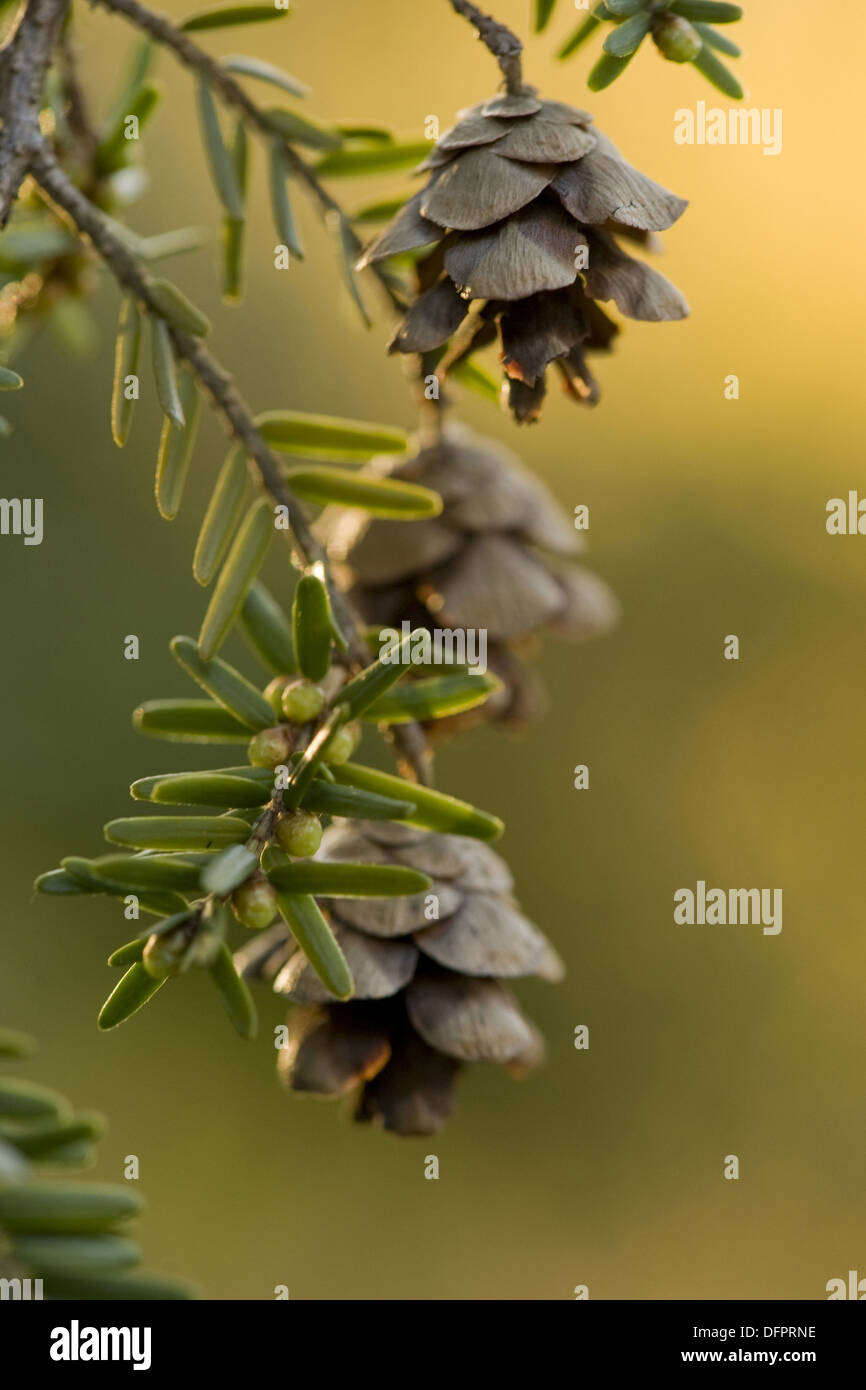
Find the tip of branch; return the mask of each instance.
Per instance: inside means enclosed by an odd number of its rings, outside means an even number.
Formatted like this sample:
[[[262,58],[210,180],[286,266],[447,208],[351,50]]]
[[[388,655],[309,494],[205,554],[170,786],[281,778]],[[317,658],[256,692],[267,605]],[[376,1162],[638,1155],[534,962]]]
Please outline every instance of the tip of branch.
[[[476,30],[478,36],[494,57],[498,59],[514,59],[522,53],[523,45],[520,39],[509,29],[491,16],[485,14],[468,0],[451,0],[452,6],[456,13],[467,19]]]

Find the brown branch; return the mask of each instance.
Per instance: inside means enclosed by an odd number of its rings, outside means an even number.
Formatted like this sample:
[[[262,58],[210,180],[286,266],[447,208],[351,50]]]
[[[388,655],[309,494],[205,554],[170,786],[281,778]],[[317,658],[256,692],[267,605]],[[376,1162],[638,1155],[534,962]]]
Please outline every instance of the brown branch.
[[[262,487],[278,505],[285,506],[291,530],[286,534],[306,565],[319,565],[328,588],[334,614],[349,643],[349,655],[356,666],[368,665],[370,653],[363,627],[346,598],[333,581],[326,550],[316,538],[284,481],[281,466],[262,436],[249,409],[227,373],[201,340],[169,324],[168,328],[177,358],[187,363],[224,422],[231,436],[243,447]],[[30,173],[51,204],[69,219],[77,231],[88,238],[119,284],[136,298],[152,316],[162,317],[152,294],[152,279],[113,229],[109,220],[76,188],[43,141],[30,159]],[[394,741],[403,760],[409,765],[419,781],[429,785],[431,773],[426,741],[417,726],[406,725],[394,733]]]
[[[505,79],[506,91],[511,95],[519,95],[523,89],[521,56],[523,49],[522,43],[513,32],[504,25],[485,14],[469,0],[450,0],[452,7],[457,14],[467,19],[477,31],[478,36],[497,61]]]
[[[11,40],[0,52],[0,230],[6,225],[32,155],[41,140],[39,118],[44,80],[69,0],[31,0]]]

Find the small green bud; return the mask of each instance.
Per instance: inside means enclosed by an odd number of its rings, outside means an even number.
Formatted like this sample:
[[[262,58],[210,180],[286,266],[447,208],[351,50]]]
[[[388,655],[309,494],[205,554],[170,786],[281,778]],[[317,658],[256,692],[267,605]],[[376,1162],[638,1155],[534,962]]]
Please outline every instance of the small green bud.
[[[280,717],[282,713],[281,699],[283,692],[292,682],[292,678],[288,676],[274,676],[263,691],[264,696],[272,706],[276,715]]]
[[[293,682],[284,689],[281,702],[282,713],[291,723],[306,724],[318,718],[324,708],[325,698],[322,689],[311,681],[302,679]]]
[[[348,761],[357,746],[361,735],[360,726],[354,722],[343,726],[335,733],[322,756],[323,762],[327,764],[339,765]]]
[[[173,931],[165,935],[154,934],[149,937],[142,954],[142,963],[145,969],[154,979],[163,980],[180,974],[183,968],[183,959],[189,942],[182,932]]]
[[[235,915],[244,926],[252,930],[261,930],[270,925],[276,912],[276,892],[266,879],[253,877],[242,884],[232,894],[231,903]]]
[[[654,42],[666,59],[679,63],[691,62],[698,56],[703,45],[700,35],[686,19],[680,16],[667,14],[658,17],[653,21],[652,34]]]
[[[299,858],[309,857],[315,854],[319,848],[322,838],[322,826],[317,816],[309,811],[297,810],[281,817],[276,824],[276,837],[282,849],[289,855]]]
[[[287,730],[279,726],[260,731],[250,741],[247,752],[248,760],[252,766],[270,768],[287,763],[292,749],[292,743]]]

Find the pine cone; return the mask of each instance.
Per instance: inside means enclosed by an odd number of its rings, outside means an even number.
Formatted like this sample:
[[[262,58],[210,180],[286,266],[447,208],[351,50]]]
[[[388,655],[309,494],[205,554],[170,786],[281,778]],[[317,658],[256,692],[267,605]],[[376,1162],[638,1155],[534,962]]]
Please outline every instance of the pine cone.
[[[355,822],[333,826],[326,832],[319,858],[409,865],[432,875],[430,892],[403,899],[336,899],[323,904],[352,971],[357,992],[349,1003],[336,1003],[281,925],[261,934],[235,956],[236,964],[245,976],[268,980],[276,991],[298,1005],[289,1018],[289,1046],[280,1052],[279,1073],[285,1085],[295,1091],[337,1098],[361,1087],[354,1116],[357,1121],[377,1121],[399,1134],[432,1134],[443,1127],[453,1108],[454,1082],[461,1063],[479,1061],[502,1063],[518,1076],[543,1058],[543,1041],[502,980],[533,974],[554,982],[562,976],[562,964],[550,944],[520,912],[510,894],[512,879],[505,862],[483,842],[452,835],[432,833],[394,822]],[[429,917],[433,894],[438,902],[438,919]]]
[[[653,232],[673,225],[688,204],[627,164],[606,136],[590,128],[590,114],[556,101],[541,101],[528,86],[519,96],[503,95],[459,113],[459,123],[442,136],[420,168],[432,172],[427,186],[412,198],[366,251],[361,266],[437,242],[436,248],[418,266],[420,293],[389,346],[392,352],[423,353],[440,348],[460,328],[473,300],[485,301],[469,351],[499,339],[509,408],[518,422],[536,420],[541,410],[547,365],[554,360],[571,397],[594,405],[599,390],[586,362],[587,352],[605,350],[618,329],[596,302],[612,300],[628,318],[658,321],[680,319],[690,312],[681,294],[665,277],[622,251],[612,233],[651,244]]]
[[[476,710],[459,717],[461,725],[491,717],[522,724],[537,716],[542,697],[533,679],[509,645],[546,629],[579,640],[604,634],[615,625],[620,611],[615,596],[602,580],[576,563],[554,569],[538,549],[569,558],[582,550],[582,539],[547,488],[505,446],[450,423],[437,443],[394,466],[390,458],[373,465],[395,477],[424,484],[439,493],[443,501],[442,515],[428,521],[383,521],[341,508],[327,509],[317,525],[333,560],[342,566],[352,599],[370,624],[399,629],[404,620],[415,627],[485,630],[488,643],[487,666],[504,680],[504,689]],[[453,720],[439,720],[433,733],[446,733]]]

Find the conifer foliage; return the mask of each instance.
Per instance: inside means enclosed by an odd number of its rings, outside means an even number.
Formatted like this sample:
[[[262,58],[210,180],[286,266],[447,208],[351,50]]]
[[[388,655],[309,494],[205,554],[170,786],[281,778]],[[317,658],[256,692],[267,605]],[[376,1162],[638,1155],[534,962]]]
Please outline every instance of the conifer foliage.
[[[100,265],[120,290],[110,432],[122,448],[135,425],[137,401],[157,402],[162,417],[154,499],[170,522],[183,507],[191,468],[203,466],[196,437],[204,409],[222,423],[229,442],[200,525],[191,572],[209,594],[198,633],[170,643],[185,691],[147,700],[133,714],[143,737],[208,749],[210,766],[147,776],[132,782],[135,812],[104,827],[108,852],[68,855],[36,883],[48,898],[88,897],[106,902],[122,922],[148,922],[117,947],[108,964],[121,973],[99,1012],[99,1027],[110,1031],[201,970],[238,1034],[251,1039],[258,1026],[250,983],[265,982],[293,1004],[278,1071],[292,1091],[356,1095],[355,1116],[398,1133],[432,1133],[446,1121],[459,1066],[477,1059],[524,1072],[543,1052],[540,1035],[523,1015],[509,984],[525,974],[554,980],[562,974],[555,950],[512,898],[512,873],[490,846],[503,822],[493,813],[433,788],[431,736],[489,716],[525,721],[536,708],[513,643],[549,628],[579,638],[598,635],[615,624],[618,603],[601,580],[573,564],[575,530],[522,465],[496,443],[465,432],[452,417],[460,386],[498,396],[481,354],[495,348],[504,373],[502,403],[517,422],[535,421],[554,373],[570,397],[593,405],[600,394],[588,360],[610,349],[620,328],[615,312],[644,321],[678,320],[687,312],[681,292],[622,243],[650,250],[686,202],[634,169],[600,131],[589,112],[545,97],[523,80],[521,40],[467,0],[450,0],[451,11],[470,21],[502,71],[502,90],[461,114],[433,144],[367,122],[331,123],[312,114],[303,79],[251,53],[214,57],[208,35],[229,27],[289,23],[286,3],[222,6],[173,23],[137,0],[95,0],[137,33],[126,75],[109,107],[84,88],[78,67],[77,25],[69,0],[0,4],[0,390],[27,388],[15,365],[23,345],[43,329],[73,352],[97,332],[87,300]],[[163,261],[195,248],[199,232],[182,226],[144,237],[129,224],[146,179],[137,153],[159,106],[158,61],[175,60],[194,86],[203,160],[209,170],[219,224],[219,277],[224,301],[243,301],[249,193],[262,160],[277,242],[274,269],[301,263],[306,253],[297,214],[299,194],[320,214],[334,251],[334,296],[347,293],[364,323],[378,325],[382,304],[396,322],[390,348],[404,356],[419,409],[419,429],[311,413],[296,399],[253,410],[208,345],[209,317],[163,272]],[[589,86],[606,86],[648,36],[672,60],[691,62],[720,86],[718,52],[730,52],[715,26],[740,17],[737,7],[702,0],[604,0],[566,48],[606,26],[605,55]],[[339,181],[420,169],[424,185],[413,195],[345,211]],[[490,665],[429,658],[429,637],[440,621],[490,637]],[[62,1108],[12,1116],[26,1146],[4,1153],[13,1168],[30,1143],[26,1123],[55,1127],[54,1151],[88,1142]],[[117,1208],[94,1198],[92,1240],[121,1260],[119,1237],[101,1233]],[[232,631],[246,636],[259,671],[246,672],[224,660],[222,649]],[[364,729],[377,730],[396,757],[397,772],[383,772]],[[273,546],[284,543],[283,580],[265,587],[262,568]],[[25,1263],[38,1270],[41,1228],[22,1226]],[[537,0],[536,30],[552,21],[556,0]],[[57,1214],[79,1210],[58,1196]]]
[[[132,1185],[84,1182],[76,1176],[45,1177],[45,1170],[75,1170],[89,1163],[105,1123],[98,1113],[75,1111],[64,1095],[15,1075],[5,1075],[6,1064],[28,1057],[34,1048],[30,1038],[0,1027],[0,1056],[5,1074],[0,1075],[0,1272],[4,1299],[147,1300],[180,1300],[198,1297],[194,1287],[184,1281],[135,1269],[142,1257],[139,1245],[130,1238],[129,1227],[145,1205]]]

